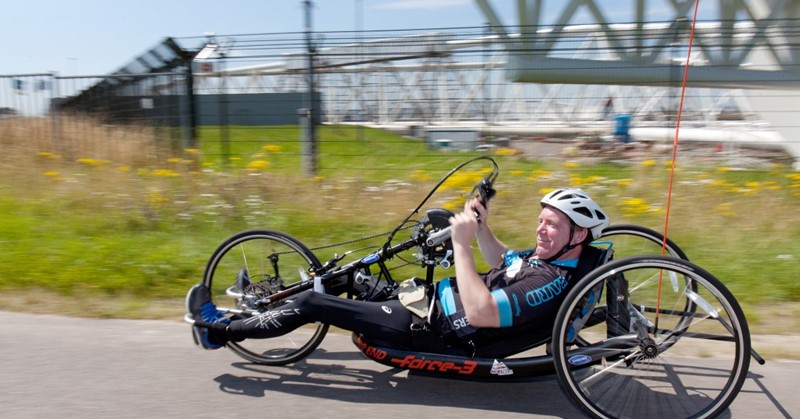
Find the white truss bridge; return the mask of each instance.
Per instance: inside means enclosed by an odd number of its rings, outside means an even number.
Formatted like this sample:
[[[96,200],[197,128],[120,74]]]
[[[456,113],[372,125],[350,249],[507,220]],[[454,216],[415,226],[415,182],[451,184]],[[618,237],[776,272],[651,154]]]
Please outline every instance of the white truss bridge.
[[[323,95],[323,123],[352,123],[397,130],[443,128],[476,130],[485,135],[534,135],[553,136],[606,135],[613,129],[613,114],[632,115],[631,137],[640,141],[673,141],[684,71],[688,56],[687,87],[681,122],[680,141],[703,141],[783,149],[800,162],[800,0],[755,0],[717,1],[715,15],[696,24],[690,56],[689,41],[694,0],[665,0],[672,10],[662,21],[645,22],[652,1],[636,0],[628,1],[635,23],[614,23],[605,18],[600,0],[554,1],[550,6],[563,8],[556,22],[540,22],[544,0],[517,0],[518,22],[512,25],[500,21],[489,0],[475,0],[489,23],[483,28],[465,28],[381,37],[355,32],[337,39],[314,40],[314,88]],[[213,63],[213,70],[198,74],[198,93],[267,93],[308,91],[308,51],[298,44],[296,51],[269,55],[272,59],[252,58],[247,38],[210,43],[199,61]],[[583,22],[570,23],[581,15]]]

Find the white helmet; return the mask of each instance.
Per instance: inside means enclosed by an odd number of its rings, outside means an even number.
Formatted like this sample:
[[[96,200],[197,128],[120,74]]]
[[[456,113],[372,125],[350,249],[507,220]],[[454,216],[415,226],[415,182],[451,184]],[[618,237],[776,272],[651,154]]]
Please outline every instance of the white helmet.
[[[566,188],[556,190],[544,196],[540,201],[543,206],[551,206],[563,212],[576,225],[590,230],[593,239],[599,238],[605,228],[609,225],[609,221],[603,210],[599,206],[596,202],[592,200],[586,192],[581,189],[575,188]]]

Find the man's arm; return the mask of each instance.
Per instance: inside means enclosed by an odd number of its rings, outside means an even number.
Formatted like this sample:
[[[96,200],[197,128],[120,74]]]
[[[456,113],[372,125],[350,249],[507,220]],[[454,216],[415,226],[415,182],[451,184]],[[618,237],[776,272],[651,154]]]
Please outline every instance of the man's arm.
[[[500,327],[499,313],[496,301],[479,275],[476,269],[471,246],[479,227],[478,221],[471,209],[453,216],[450,220],[452,228],[451,239],[453,244],[456,278],[458,285],[460,298],[466,315],[471,325],[475,327]]]
[[[502,260],[502,256],[509,248],[498,239],[491,230],[488,224],[488,209],[477,198],[473,198],[465,204],[465,212],[473,211],[478,214],[480,221],[477,228],[476,235],[479,248],[484,259],[491,267],[495,267],[499,265]]]

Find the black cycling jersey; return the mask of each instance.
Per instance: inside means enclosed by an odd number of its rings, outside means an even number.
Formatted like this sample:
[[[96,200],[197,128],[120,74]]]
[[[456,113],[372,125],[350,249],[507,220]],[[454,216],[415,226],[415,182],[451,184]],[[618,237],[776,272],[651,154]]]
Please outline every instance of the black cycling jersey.
[[[464,313],[459,294],[457,280],[446,278],[437,284],[435,293],[437,312],[432,317],[444,334],[452,334],[475,349],[488,345],[499,347],[498,341],[524,333],[533,340],[543,339],[549,336],[558,308],[572,285],[570,280],[578,261],[577,259],[553,261],[549,263],[534,259],[532,251],[520,252],[510,251],[505,254],[501,265],[481,276],[496,301],[500,318],[500,328],[473,328]]]

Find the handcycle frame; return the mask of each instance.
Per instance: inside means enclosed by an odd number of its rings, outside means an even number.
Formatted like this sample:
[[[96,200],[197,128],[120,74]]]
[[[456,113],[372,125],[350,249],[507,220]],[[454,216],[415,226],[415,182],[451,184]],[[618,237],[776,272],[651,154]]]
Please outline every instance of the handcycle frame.
[[[612,225],[595,244],[604,248],[568,294],[556,319],[552,336],[523,344],[515,354],[485,357],[460,353],[431,353],[396,349],[376,344],[368,337],[356,332],[352,334],[353,343],[366,357],[387,366],[456,378],[513,379],[557,373],[561,387],[584,412],[596,417],[609,417],[621,415],[594,398],[576,376],[592,368],[605,368],[598,375],[604,374],[609,362],[635,368],[647,363],[668,351],[679,341],[691,339],[726,342],[734,353],[734,362],[730,364],[731,377],[721,383],[719,394],[686,416],[713,416],[728,406],[740,389],[748,369],[750,354],[760,363],[764,361],[751,349],[746,321],[732,294],[711,274],[690,262],[683,251],[672,241],[645,227],[629,225]],[[299,281],[285,286],[278,264],[279,253],[271,253],[267,258],[274,271],[267,279],[273,286],[269,292],[253,295],[231,287],[226,290],[227,295],[236,299],[238,308],[227,309],[236,316],[249,317],[274,308],[298,293],[313,289],[366,301],[379,301],[394,297],[399,283],[393,278],[387,263],[400,253],[416,248],[420,265],[425,269],[425,282],[432,285],[437,267],[448,268],[452,262],[448,222],[449,212],[431,208],[416,225],[410,238],[392,246],[393,238],[445,180],[471,160],[455,168],[439,182],[417,208],[391,232],[382,248],[341,266],[336,265],[353,252],[346,252],[322,263],[310,249],[288,234],[273,230],[251,230],[234,235],[216,249],[207,266],[203,279],[210,288],[220,261],[231,250],[254,238],[266,238],[280,242],[302,255],[308,264]],[[665,308],[655,304],[637,306],[632,303],[626,275],[633,276],[638,271],[656,271],[670,279],[681,300],[676,306]],[[269,365],[285,365],[306,357],[320,344],[328,330],[327,324],[319,324],[306,344],[277,354],[252,352],[240,343],[229,343],[228,347],[239,355],[253,362]],[[613,238],[629,236],[641,239],[653,245],[650,254],[658,245],[665,255],[634,254],[609,262],[614,251]],[[493,164],[493,170],[472,191],[486,203],[494,194],[493,184],[498,172],[495,160],[482,156]],[[581,330],[607,323],[604,338],[584,337]],[[694,324],[707,320],[723,332],[690,331]],[[671,327],[659,327],[658,315],[676,317],[676,324]],[[539,348],[547,344],[547,352],[537,355],[524,355],[528,349]],[[657,313],[654,323],[643,316],[648,313]],[[599,301],[604,294],[606,305]]]

